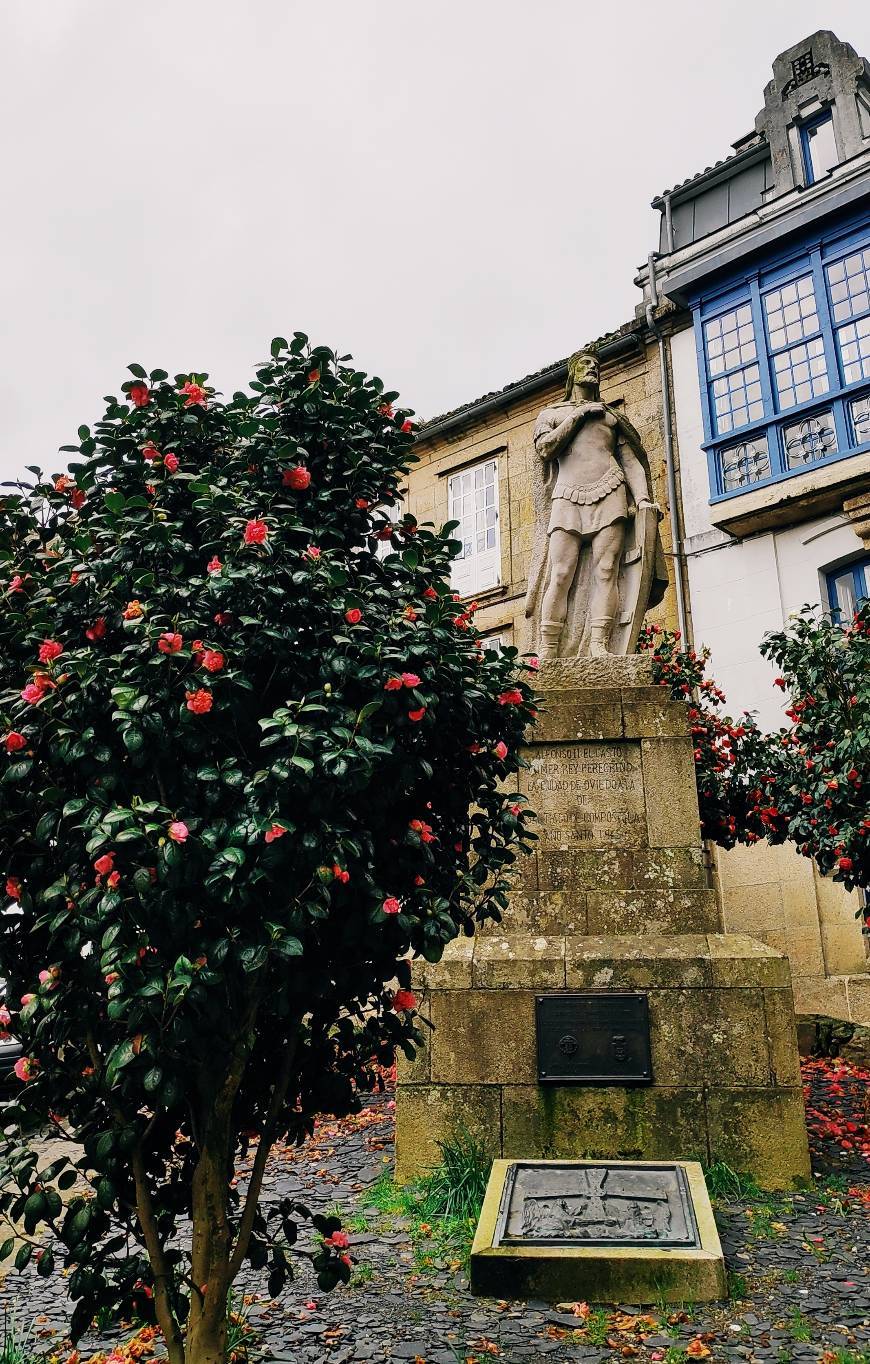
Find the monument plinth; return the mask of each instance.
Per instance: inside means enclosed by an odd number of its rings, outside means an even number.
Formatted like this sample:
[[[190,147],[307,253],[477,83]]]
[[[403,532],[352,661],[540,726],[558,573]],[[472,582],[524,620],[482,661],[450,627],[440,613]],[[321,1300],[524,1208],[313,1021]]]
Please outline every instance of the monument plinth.
[[[417,963],[416,980],[421,1012],[435,1027],[414,1063],[400,1063],[397,1099],[397,1177],[412,1179],[439,1160],[437,1144],[462,1125],[484,1136],[494,1157],[723,1161],[767,1187],[788,1187],[810,1175],[788,958],[750,938],[724,933],[716,892],[710,885],[700,832],[693,759],[685,707],[651,684],[648,659],[637,657],[544,662],[540,668],[541,714],[526,746],[522,783],[539,818],[540,841],[534,854],[524,859],[503,922],[450,945],[440,964]],[[552,1014],[548,1035],[557,1066],[541,1064],[541,1005]],[[643,1009],[628,1017],[625,996],[643,997]],[[646,1046],[652,1074],[636,1071]],[[619,684],[606,686],[611,668]]]

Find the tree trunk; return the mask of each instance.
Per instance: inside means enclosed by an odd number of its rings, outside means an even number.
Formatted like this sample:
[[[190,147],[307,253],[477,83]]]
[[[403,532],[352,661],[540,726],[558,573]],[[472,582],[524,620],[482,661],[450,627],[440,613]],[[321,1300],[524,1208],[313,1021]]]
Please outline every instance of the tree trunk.
[[[213,1114],[205,1133],[202,1152],[193,1177],[192,1194],[192,1212],[193,1224],[191,1265],[193,1285],[186,1333],[185,1364],[225,1364],[227,1337],[227,1302],[230,1283],[229,1265],[231,1241],[228,1211],[230,1152],[230,1123],[227,1115],[219,1110]]]

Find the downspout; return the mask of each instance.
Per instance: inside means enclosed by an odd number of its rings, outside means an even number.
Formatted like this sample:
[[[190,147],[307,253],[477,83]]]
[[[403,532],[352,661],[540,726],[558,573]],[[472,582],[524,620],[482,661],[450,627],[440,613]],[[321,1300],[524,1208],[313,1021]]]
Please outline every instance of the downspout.
[[[650,300],[645,309],[647,326],[658,342],[661,379],[667,496],[671,520],[671,530],[678,622],[682,640],[686,646],[689,642],[687,627],[686,593],[683,566],[683,548],[679,520],[673,446],[673,420],[665,340],[657,325],[654,314],[659,302],[655,265],[656,257],[654,252],[648,255],[648,268]]]

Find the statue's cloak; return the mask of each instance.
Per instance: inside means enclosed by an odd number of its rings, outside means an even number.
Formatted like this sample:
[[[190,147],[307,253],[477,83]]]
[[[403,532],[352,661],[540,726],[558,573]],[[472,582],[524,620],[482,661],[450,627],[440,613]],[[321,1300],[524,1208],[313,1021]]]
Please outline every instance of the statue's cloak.
[[[610,640],[614,652],[633,652],[642,612],[662,601],[669,582],[667,567],[657,522],[653,535],[654,544],[636,545],[634,522],[636,509],[627,484],[629,519],[626,528],[626,546],[620,573],[620,607]],[[541,604],[546,590],[549,572],[548,531],[553,490],[557,481],[559,458],[543,461],[535,449],[533,454],[532,489],[535,518],[535,536],[528,580],[525,614],[530,623],[526,649],[532,651],[538,646]],[[591,583],[591,555],[589,543],[582,546],[574,581],[569,594],[567,616],[559,644],[559,656],[574,657],[588,652],[590,626],[587,608]],[[621,451],[627,446],[642,465],[650,488],[652,484],[648,457],[637,431],[621,412],[605,404],[605,408],[616,420],[618,432],[616,458],[621,464]],[[575,405],[563,400],[552,404],[543,410],[550,413],[564,409],[563,416],[568,416]],[[647,573],[626,571],[624,565],[638,563],[642,555],[647,561]],[[639,603],[637,593],[644,590],[644,579],[649,585],[647,602]],[[624,642],[622,649],[615,637],[620,631]]]

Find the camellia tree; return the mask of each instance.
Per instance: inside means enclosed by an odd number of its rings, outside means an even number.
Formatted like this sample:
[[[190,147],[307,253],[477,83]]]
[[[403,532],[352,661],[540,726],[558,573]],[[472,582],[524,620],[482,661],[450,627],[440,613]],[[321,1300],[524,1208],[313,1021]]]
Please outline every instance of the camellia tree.
[[[530,838],[521,799],[509,789],[533,698],[515,650],[483,651],[471,614],[449,591],[448,572],[458,541],[385,514],[413,460],[411,422],[382,384],[300,334],[275,340],[250,389],[222,402],[201,373],[176,377],[136,366],[94,430],[82,426],[68,471],[16,487],[3,498],[0,549],[8,577],[0,606],[0,845],[10,906],[0,924],[0,963],[8,994],[1,1020],[24,1044],[15,1119],[70,1137],[80,1155],[43,1165],[18,1132],[7,1128],[0,1208],[21,1232],[0,1254],[45,1276],[65,1263],[77,1339],[100,1309],[156,1314],[172,1364],[225,1358],[228,1289],[244,1262],[267,1272],[272,1295],[285,1284],[305,1208],[288,1200],[261,1208],[263,1172],[275,1140],[303,1141],[317,1112],[347,1113],[397,1047],[412,1055],[418,1034],[408,957],[437,961],[448,941],[504,907],[511,863]],[[337,1219],[314,1216],[314,1240],[306,1243],[324,1290],[350,1277],[347,1239]],[[235,1188],[234,1163],[252,1141],[256,1147],[248,1186]]]
[[[810,606],[792,618],[786,629],[766,635],[760,652],[782,671],[774,681],[791,699],[785,713],[791,724],[766,734],[748,713],[735,722],[722,712],[725,695],[706,674],[709,652],[682,649],[679,635],[649,626],[644,632],[640,647],[653,652],[654,677],[689,705],[703,835],[726,848],[742,843],[793,841],[801,855],[813,858],[822,873],[842,882],[848,888],[870,889],[870,603],[863,604],[846,627]]]

